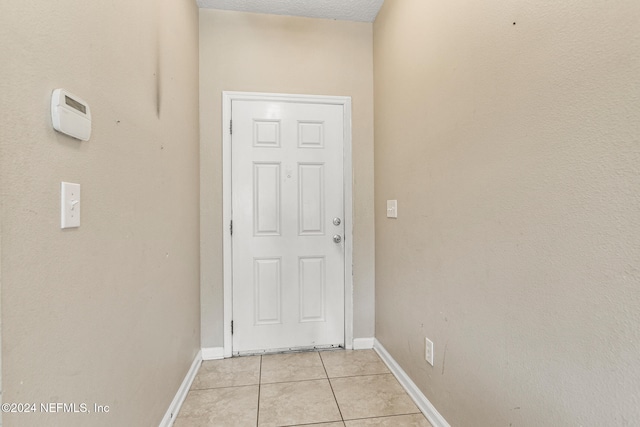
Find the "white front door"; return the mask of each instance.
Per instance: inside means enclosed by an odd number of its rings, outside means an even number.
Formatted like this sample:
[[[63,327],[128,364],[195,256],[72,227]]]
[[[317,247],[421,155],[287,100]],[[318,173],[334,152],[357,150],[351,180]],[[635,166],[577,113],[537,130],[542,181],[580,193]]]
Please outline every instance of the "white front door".
[[[344,238],[343,154],[344,138],[344,105],[276,101],[232,100],[232,198],[233,354],[301,348],[344,346],[344,271],[345,267]]]

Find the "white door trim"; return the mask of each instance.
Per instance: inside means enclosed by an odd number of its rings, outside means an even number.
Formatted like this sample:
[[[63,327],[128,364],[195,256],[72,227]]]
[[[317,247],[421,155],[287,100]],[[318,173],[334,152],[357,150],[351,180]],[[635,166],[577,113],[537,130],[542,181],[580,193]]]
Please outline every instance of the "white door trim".
[[[232,100],[251,100],[340,105],[343,106],[344,116],[344,222],[345,274],[345,295],[344,299],[345,321],[345,348],[353,349],[353,284],[352,265],[353,233],[352,182],[353,178],[352,169],[351,97],[332,96],[298,95],[244,92],[222,91],[222,143],[223,177],[223,294],[224,326],[224,358],[232,357],[232,340],[231,331],[232,309],[232,242],[230,233],[231,209],[232,204],[231,193],[231,142],[230,125]]]

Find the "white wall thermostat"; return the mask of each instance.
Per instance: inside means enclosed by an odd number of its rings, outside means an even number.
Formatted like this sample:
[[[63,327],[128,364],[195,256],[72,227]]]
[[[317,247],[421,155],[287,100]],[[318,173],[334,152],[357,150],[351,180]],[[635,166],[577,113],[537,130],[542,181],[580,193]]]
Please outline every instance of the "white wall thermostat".
[[[53,91],[51,102],[51,111],[52,121],[54,129],[80,140],[88,141],[91,134],[91,115],[89,106],[85,101],[65,90],[60,88]]]

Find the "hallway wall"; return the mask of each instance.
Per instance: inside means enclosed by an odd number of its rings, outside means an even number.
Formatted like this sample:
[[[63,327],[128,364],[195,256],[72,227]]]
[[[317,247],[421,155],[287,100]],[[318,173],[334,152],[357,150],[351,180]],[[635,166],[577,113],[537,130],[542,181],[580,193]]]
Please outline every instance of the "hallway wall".
[[[640,3],[636,1],[542,1],[496,2],[386,0],[374,26],[376,265],[376,336],[452,426],[631,426],[640,420],[640,162]],[[435,367],[430,367],[424,359],[425,336],[435,342]],[[398,220],[385,218],[385,200],[398,199]]]
[[[182,0],[93,2],[76,0],[33,2],[3,0],[0,15],[0,88],[0,153],[2,304],[2,402],[33,403],[48,403],[87,404],[92,412],[94,403],[111,407],[108,414],[41,413],[29,414],[4,414],[5,426],[158,426],[200,347],[199,288],[198,17],[195,1]],[[81,142],[54,131],[50,120],[51,91],[61,86],[89,102],[93,118],[93,133],[89,142]],[[81,183],[81,228],[60,230],[60,181]]]
[[[354,305],[354,338],[371,338],[374,333],[374,247],[373,188],[373,125],[372,24],[202,9],[200,13],[200,62],[201,204],[201,270],[202,288],[201,309],[203,314],[202,347],[223,347],[222,158],[222,91],[237,91],[352,96],[354,247],[353,251]]]

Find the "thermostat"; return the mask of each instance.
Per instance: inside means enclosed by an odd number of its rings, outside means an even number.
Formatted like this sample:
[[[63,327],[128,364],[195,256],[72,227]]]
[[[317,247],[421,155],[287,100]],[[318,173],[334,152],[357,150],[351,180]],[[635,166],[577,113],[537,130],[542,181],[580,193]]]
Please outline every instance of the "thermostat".
[[[91,134],[91,116],[90,109],[87,103],[79,97],[63,89],[60,88],[53,91],[51,103],[51,111],[52,121],[54,129],[80,140],[88,141]]]

